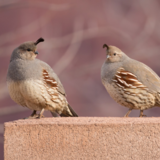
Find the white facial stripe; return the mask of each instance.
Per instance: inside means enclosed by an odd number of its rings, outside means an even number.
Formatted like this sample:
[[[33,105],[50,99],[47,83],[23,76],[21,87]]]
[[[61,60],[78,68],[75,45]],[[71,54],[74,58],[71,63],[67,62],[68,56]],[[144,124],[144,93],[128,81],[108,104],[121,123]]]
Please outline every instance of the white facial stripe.
[[[110,55],[107,55],[107,59],[110,58]]]

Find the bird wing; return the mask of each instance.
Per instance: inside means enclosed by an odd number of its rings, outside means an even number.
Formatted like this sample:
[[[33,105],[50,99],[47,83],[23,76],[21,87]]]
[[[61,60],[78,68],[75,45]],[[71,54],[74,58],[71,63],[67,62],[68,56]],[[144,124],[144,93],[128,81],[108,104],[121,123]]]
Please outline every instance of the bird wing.
[[[58,96],[60,100],[62,95],[66,96],[65,91],[62,84],[59,79],[58,76],[57,76],[49,65],[41,61],[40,61],[42,68],[42,73],[43,79],[45,82],[47,86],[48,88],[49,86],[48,92],[51,96],[52,94],[52,99],[50,100],[55,101],[54,97],[57,96]],[[60,115],[60,116],[64,116],[66,117],[70,116],[74,117],[78,117],[78,116],[75,112],[71,107],[69,104],[67,104],[67,108],[63,109],[63,111]],[[56,91],[57,91],[61,94],[59,96]],[[65,103],[68,103],[66,98],[65,99]]]
[[[144,86],[148,87],[150,91],[156,92],[160,92],[160,79],[159,77],[151,68],[144,64],[135,60],[131,59],[131,60],[126,62],[125,64],[124,62],[124,66],[123,68],[127,71],[133,74],[137,77],[138,81],[142,83]]]
[[[136,75],[130,72],[125,70],[125,69],[121,67],[121,68],[118,69],[113,80],[112,78],[112,82],[113,81],[120,87],[124,89],[124,90],[128,88],[133,89],[138,89],[136,88],[142,89],[146,89],[148,88],[144,85],[138,80]]]
[[[48,85],[49,86],[56,87],[56,89],[57,89],[59,93],[64,94],[62,95],[66,96],[65,90],[61,82],[56,74],[50,66],[44,62],[39,60],[40,63],[42,68],[43,76],[45,79]]]

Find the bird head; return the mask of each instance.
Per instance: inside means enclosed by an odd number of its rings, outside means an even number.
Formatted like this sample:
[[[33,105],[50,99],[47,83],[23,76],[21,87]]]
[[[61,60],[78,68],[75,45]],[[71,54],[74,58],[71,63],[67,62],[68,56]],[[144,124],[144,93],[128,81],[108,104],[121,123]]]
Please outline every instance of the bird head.
[[[125,57],[126,57],[128,56],[124,53],[118,48],[114,46],[108,46],[106,43],[105,45],[104,43],[103,48],[107,48],[106,51],[106,61],[108,62],[112,62],[110,63],[116,62],[123,61]]]
[[[11,61],[15,59],[19,59],[18,58],[25,60],[34,60],[36,57],[38,53],[36,49],[37,48],[37,44],[44,41],[44,40],[43,38],[39,38],[36,42],[31,41],[27,42],[25,42],[18,47],[14,50],[11,57]]]

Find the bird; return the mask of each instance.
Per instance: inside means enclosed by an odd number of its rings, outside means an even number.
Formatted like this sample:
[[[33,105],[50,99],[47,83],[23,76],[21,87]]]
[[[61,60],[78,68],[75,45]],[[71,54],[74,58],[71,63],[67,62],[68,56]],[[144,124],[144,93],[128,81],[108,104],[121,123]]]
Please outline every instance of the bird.
[[[58,114],[62,117],[79,117],[76,113],[71,107],[68,102],[66,98],[66,94],[63,86],[58,77],[51,67],[46,63],[36,58],[38,54],[37,47],[39,43],[44,41],[44,38],[39,38],[36,42],[32,41],[25,42],[21,44],[16,48],[13,51],[11,56],[9,65],[7,73],[7,86],[11,99],[20,105],[28,108],[34,111],[28,118],[40,118],[44,117],[43,112],[48,109],[53,115]],[[39,115],[36,111],[40,111]]]
[[[140,110],[140,114],[139,117],[144,117],[147,115],[144,115],[143,111],[150,108],[157,106],[160,106],[160,79],[158,75],[149,67],[143,63],[132,59],[128,56],[121,50],[115,46],[104,44],[102,48],[106,48],[106,57],[105,61],[102,66],[101,71],[101,79],[102,83],[111,97],[118,103],[123,106],[129,108],[128,112],[126,113],[124,117],[128,117],[132,110]]]

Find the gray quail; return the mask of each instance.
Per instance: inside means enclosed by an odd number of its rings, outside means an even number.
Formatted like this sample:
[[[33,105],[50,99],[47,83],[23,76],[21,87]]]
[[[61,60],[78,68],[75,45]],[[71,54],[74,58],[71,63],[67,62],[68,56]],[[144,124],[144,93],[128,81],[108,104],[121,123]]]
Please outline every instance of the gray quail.
[[[50,110],[53,115],[57,113],[61,116],[68,117],[68,116],[72,117],[76,117],[78,116],[70,106],[67,101],[65,91],[58,77],[54,72],[50,66],[44,62],[40,60],[36,59],[38,53],[36,50],[37,44],[44,41],[44,38],[40,38],[35,42],[30,41],[22,44],[14,50],[11,56],[10,62],[7,75],[7,84],[10,96],[15,102],[22,106],[27,107],[34,111],[29,118],[39,118],[43,117],[44,110]],[[36,115],[36,111],[40,111],[40,114]]]

